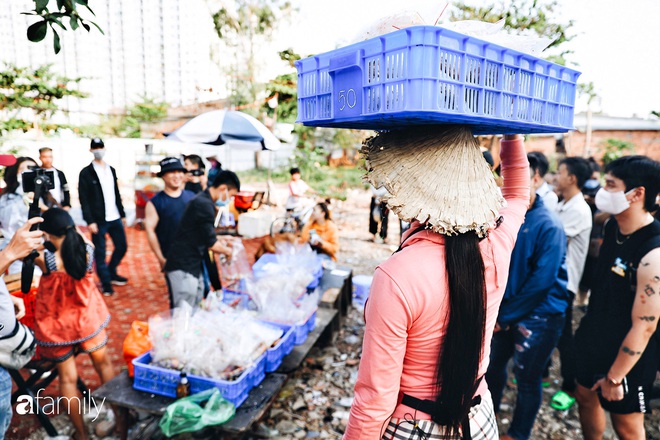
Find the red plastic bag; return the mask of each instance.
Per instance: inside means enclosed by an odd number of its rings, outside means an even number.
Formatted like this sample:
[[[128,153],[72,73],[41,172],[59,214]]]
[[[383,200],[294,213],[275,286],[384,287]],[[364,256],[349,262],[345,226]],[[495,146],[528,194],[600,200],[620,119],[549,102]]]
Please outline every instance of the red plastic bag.
[[[151,350],[152,346],[149,336],[149,328],[147,322],[139,321],[133,321],[130,331],[124,341],[123,350],[124,358],[127,364],[129,376],[133,377],[134,374],[132,360],[137,357],[150,350]]]

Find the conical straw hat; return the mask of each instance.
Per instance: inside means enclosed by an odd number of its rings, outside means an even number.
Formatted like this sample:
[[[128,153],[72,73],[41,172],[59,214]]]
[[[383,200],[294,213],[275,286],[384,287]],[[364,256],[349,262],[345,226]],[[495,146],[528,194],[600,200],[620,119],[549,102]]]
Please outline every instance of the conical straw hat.
[[[483,237],[495,222],[499,211],[506,203],[470,129],[464,126],[418,126],[396,131],[382,133],[365,141],[361,152],[365,155],[367,173],[365,180],[378,188],[385,186],[390,195],[384,198],[390,208],[404,221],[418,220],[437,232],[449,235],[474,231]]]

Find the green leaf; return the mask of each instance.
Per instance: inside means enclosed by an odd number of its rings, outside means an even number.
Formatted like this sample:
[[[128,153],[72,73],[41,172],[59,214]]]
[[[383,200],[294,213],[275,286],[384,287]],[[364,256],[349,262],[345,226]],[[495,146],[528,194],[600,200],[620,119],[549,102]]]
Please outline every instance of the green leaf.
[[[91,27],[87,24],[82,20],[81,19],[81,24],[85,30],[89,32],[91,28],[89,28]]]
[[[64,0],[57,0],[57,6],[60,11],[64,6]]]
[[[35,0],[35,9],[37,13],[39,13],[45,9],[46,9],[48,4],[49,0]]]
[[[60,26],[62,29],[66,31],[67,30],[65,26],[62,23],[60,19],[52,17],[47,17],[48,21],[52,24],[56,24]]]
[[[91,22],[90,23],[96,27],[99,31],[101,34],[105,35],[103,30],[94,22],[89,21]]]
[[[72,30],[76,30],[79,27],[78,20],[76,17],[71,17],[70,20],[70,25]]]
[[[85,5],[86,7],[93,16],[97,16],[96,15],[91,8],[87,5]]]
[[[42,41],[45,37],[47,33],[47,21],[40,21],[35,23],[28,27],[27,32],[27,36],[30,41],[34,42],[38,42]]]
[[[59,53],[61,49],[60,38],[57,32],[53,29],[54,36],[54,40],[53,41],[55,54],[57,54]]]
[[[76,3],[86,6],[88,5],[88,0],[76,0]]]

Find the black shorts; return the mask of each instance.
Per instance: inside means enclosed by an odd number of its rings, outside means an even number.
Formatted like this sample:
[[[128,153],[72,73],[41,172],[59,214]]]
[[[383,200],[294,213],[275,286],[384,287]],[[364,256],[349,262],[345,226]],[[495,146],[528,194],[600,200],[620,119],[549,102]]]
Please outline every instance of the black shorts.
[[[619,401],[609,401],[603,398],[599,390],[598,395],[599,401],[603,409],[611,413],[618,414],[645,413],[650,412],[650,400],[653,384],[641,385],[632,382],[627,383],[628,390],[623,399]],[[605,376],[601,374],[592,376],[590,379],[586,377],[578,375],[577,382],[582,386],[586,388],[591,389],[595,383],[600,378]]]

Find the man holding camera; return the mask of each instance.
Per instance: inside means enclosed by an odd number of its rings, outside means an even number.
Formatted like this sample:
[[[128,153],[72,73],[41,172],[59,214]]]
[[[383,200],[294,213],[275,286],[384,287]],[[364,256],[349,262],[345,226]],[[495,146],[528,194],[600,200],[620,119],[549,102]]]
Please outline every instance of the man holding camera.
[[[84,219],[87,223],[92,236],[92,240],[95,247],[95,260],[97,272],[102,284],[102,291],[105,296],[115,295],[112,285],[127,285],[128,279],[118,274],[116,270],[127,250],[125,230],[125,214],[117,183],[116,170],[103,160],[106,150],[103,142],[99,137],[91,140],[90,151],[95,159],[79,173],[79,196]],[[106,264],[106,234],[109,234],[115,247],[110,261]]]
[[[205,175],[205,166],[201,157],[197,155],[193,154],[191,155],[184,156],[184,164],[186,171],[186,180],[185,189],[194,193],[197,194],[205,190],[207,186],[208,181]]]
[[[42,221],[41,217],[36,217],[29,220],[17,230],[6,247],[0,251],[0,273],[4,273],[12,262],[20,260],[41,246],[43,232],[39,230],[29,231],[32,226]],[[0,276],[0,338],[6,338],[15,333],[18,325],[17,319],[22,318],[25,314],[25,307],[22,300],[10,294],[2,278]],[[0,438],[2,438],[10,423],[12,415],[11,393],[12,389],[12,380],[6,369],[0,365]],[[0,166],[12,166],[16,161],[15,157],[11,155],[0,155]]]
[[[68,210],[71,208],[69,187],[68,186],[67,180],[63,172],[53,167],[53,155],[52,148],[48,147],[39,148],[39,159],[43,170],[53,172],[53,183],[54,188],[44,194],[42,198],[43,201],[49,208],[55,206]]]
[[[172,157],[167,157],[160,162],[161,169],[158,176],[164,180],[165,188],[154,196],[146,205],[145,218],[145,227],[149,244],[157,258],[162,269],[165,265],[168,252],[188,202],[195,197],[195,193],[183,189],[186,169],[178,158]]]

